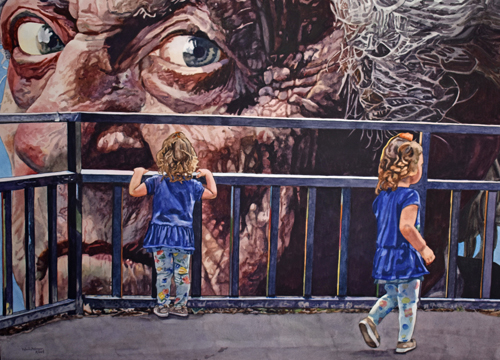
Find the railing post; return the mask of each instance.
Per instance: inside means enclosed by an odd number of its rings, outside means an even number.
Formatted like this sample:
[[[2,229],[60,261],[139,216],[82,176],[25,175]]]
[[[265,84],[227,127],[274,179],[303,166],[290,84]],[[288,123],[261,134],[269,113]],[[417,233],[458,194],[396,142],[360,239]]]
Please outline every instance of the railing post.
[[[4,253],[4,258],[4,279],[3,290],[4,288],[3,297],[3,316],[10,315],[13,313],[13,290],[12,267],[12,191],[4,191],[2,194],[3,226]]]
[[[195,250],[193,254],[192,260],[192,264],[191,275],[192,279],[191,296],[194,297],[201,297],[202,270],[202,202],[200,201],[195,203],[193,214],[193,229],[195,241]],[[156,291],[153,295],[156,299]],[[155,284],[152,285],[156,288]]]
[[[348,253],[349,233],[350,227],[351,205],[351,188],[342,188],[341,201],[341,219],[339,249],[339,258],[337,274],[338,274],[337,287],[337,296],[347,296],[348,267]]]
[[[30,186],[25,189],[25,259],[26,271],[25,275],[26,281],[26,310],[33,310],[35,307],[35,298],[36,294],[35,289],[35,283],[36,279],[35,275],[35,230],[34,207],[34,187]]]
[[[447,280],[446,291],[446,298],[455,298],[456,296],[457,263],[458,249],[459,223],[461,192],[455,190],[451,192],[451,202],[449,238],[448,247],[448,268],[446,282]]]
[[[57,265],[57,185],[49,185],[47,188],[47,212],[48,230],[49,272],[49,303],[52,304],[58,301]]]
[[[268,240],[268,259],[267,282],[267,297],[276,297],[276,280],[277,258],[279,228],[280,206],[280,186],[271,186],[271,199],[270,228]]]
[[[305,253],[305,261],[304,268],[303,293],[304,297],[310,297],[312,294],[312,284],[313,262],[314,238],[315,213],[316,211],[316,187],[309,187],[307,196],[308,200],[306,219],[306,230]]]
[[[422,168],[422,176],[420,181],[414,187],[418,192],[420,196],[421,203],[420,214],[420,232],[423,237],[424,235],[425,222],[426,208],[426,201],[428,178],[428,173],[429,157],[431,137],[431,133],[427,132],[422,132],[420,135],[420,141],[423,151],[423,156],[424,156]]]
[[[231,199],[231,224],[232,228],[231,247],[230,251],[231,255],[230,282],[230,297],[239,297],[239,258],[240,236],[240,211],[241,189],[240,187],[232,186],[231,190],[232,194]]]
[[[113,198],[112,221],[112,296],[117,297],[122,297],[122,266],[123,262],[122,239],[122,208],[123,202],[122,189],[122,185],[115,185],[113,189]]]
[[[76,183],[68,183],[68,239],[69,243],[68,266],[68,298],[75,299],[76,309],[76,314],[83,314],[82,287],[82,202],[81,195],[82,191],[81,168],[81,129],[80,114],[75,114],[68,120],[67,127],[67,142],[68,170],[76,173]]]
[[[487,191],[487,198],[485,220],[485,225],[483,249],[483,264],[481,282],[481,292],[480,297],[484,299],[489,299],[491,292],[492,275],[493,257],[494,232],[496,209],[497,191]]]

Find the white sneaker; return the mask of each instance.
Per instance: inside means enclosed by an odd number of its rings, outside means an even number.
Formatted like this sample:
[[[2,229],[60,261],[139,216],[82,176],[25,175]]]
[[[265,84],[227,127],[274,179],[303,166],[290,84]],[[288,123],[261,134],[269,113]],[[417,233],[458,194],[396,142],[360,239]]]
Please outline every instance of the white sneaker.
[[[396,349],[396,353],[405,353],[410,351],[416,348],[417,344],[415,339],[411,339],[410,341],[404,342],[398,342]]]
[[[373,348],[376,348],[380,346],[380,337],[377,331],[376,326],[372,319],[369,317],[365,318],[359,322],[359,327],[365,341],[367,345]]]
[[[155,305],[153,312],[159,317],[164,318],[168,317],[169,315],[169,306],[167,305]]]
[[[189,314],[188,310],[186,306],[174,306],[170,309],[170,313],[173,315],[183,317],[187,317]]]

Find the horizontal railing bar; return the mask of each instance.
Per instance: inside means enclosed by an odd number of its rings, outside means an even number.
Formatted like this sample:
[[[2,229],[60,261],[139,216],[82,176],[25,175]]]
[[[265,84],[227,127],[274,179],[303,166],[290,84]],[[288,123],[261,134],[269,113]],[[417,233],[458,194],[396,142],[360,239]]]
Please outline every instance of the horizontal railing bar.
[[[358,129],[367,130],[400,130],[420,132],[492,135],[500,135],[500,125],[490,125],[435,123],[408,121],[401,122],[391,121],[380,121],[312,118],[281,118],[249,117],[213,115],[185,115],[181,114],[171,115],[127,113],[97,112],[81,112],[81,113],[48,113],[26,114],[0,114],[0,124],[28,122],[72,122],[76,121],[97,123],[102,122],[108,122],[162,124],[202,125],[211,126],[236,126],[259,127],[290,128],[330,129],[347,130]],[[80,117],[74,115],[79,114]]]
[[[218,184],[227,185],[298,186],[333,187],[375,188],[377,182],[377,177],[345,176],[323,176],[301,175],[263,174],[223,173],[213,173]],[[37,187],[76,182],[76,174],[68,170],[59,172],[0,178],[0,191],[18,190],[31,186]],[[490,181],[451,180],[429,179],[427,189],[452,190],[481,190],[500,191],[500,182]],[[125,170],[104,170],[88,169],[82,170],[83,182],[92,183],[129,183],[133,172]],[[148,177],[158,174],[151,170],[144,176]]]
[[[500,191],[500,181],[482,181],[460,180],[448,180],[432,179],[428,179],[427,189],[442,190],[479,190]]]
[[[34,174],[30,175],[0,178],[0,191],[4,191],[17,190],[23,189],[27,187],[38,187],[76,182],[76,174],[72,172],[68,171],[63,171],[59,172],[56,172],[40,174]]]
[[[22,114],[0,114],[0,124],[19,123],[28,123],[51,122],[59,122],[63,123],[69,121],[74,114],[68,113],[60,114],[62,113],[33,113],[31,114],[26,113]]]
[[[181,114],[169,115],[126,113],[91,113],[81,112],[80,122],[115,122],[138,123],[171,124],[216,126],[233,126],[287,128],[335,129],[342,130],[362,129],[367,130],[400,130],[420,132],[477,134],[490,135],[500,135],[500,126],[492,125],[475,125],[440,123],[434,123],[410,121],[399,122],[391,121],[380,121],[310,118],[277,118],[228,116],[200,115],[185,115]]]
[[[323,187],[342,187],[365,188],[375,188],[378,181],[377,177],[347,176],[325,176],[303,175],[269,174],[227,173],[214,173],[214,177],[217,183],[221,185],[251,185],[274,186],[300,186]],[[500,191],[500,182],[493,181],[448,180],[436,179],[428,179],[427,189],[452,190],[481,190]],[[129,183],[133,172],[128,170],[107,170],[87,169],[82,171],[83,183]],[[158,174],[154,171],[149,171],[144,177],[148,177]]]
[[[218,185],[243,185],[282,186],[301,186],[324,187],[364,187],[366,188],[375,187],[377,183],[377,178],[373,177],[361,177],[327,176],[293,175],[267,174],[229,173],[213,173],[214,177]],[[129,183],[132,175],[134,171],[122,170],[101,170],[87,169],[82,171],[82,179],[84,183]],[[146,178],[158,174],[154,171],[150,171],[145,174]]]
[[[13,114],[0,114],[0,124],[28,122],[72,122],[76,121],[87,122],[114,122],[156,124],[172,124],[222,126],[239,126],[262,127],[327,129],[350,130],[354,129],[367,130],[402,130],[420,132],[465,134],[490,135],[500,135],[500,125],[485,125],[434,123],[411,121],[382,121],[310,118],[280,118],[250,117],[215,115],[187,115],[179,114],[171,115],[126,113],[98,112],[90,112],[72,113],[66,112],[61,113]]]
[[[75,300],[68,299],[70,300],[64,300],[57,303],[41,306],[33,310],[17,312],[12,315],[0,317],[0,329],[6,328],[22,324],[39,319],[64,313],[71,312],[76,310]]]
[[[228,297],[202,297],[189,299],[188,303],[188,307],[195,308],[310,308],[333,309],[342,309],[346,310],[355,309],[370,309],[379,298],[373,297],[279,297],[272,298],[262,297],[242,297],[238,298]],[[419,309],[458,309],[471,310],[482,309],[495,310],[500,309],[500,300],[470,299],[428,298],[424,298],[419,301]],[[119,298],[107,296],[85,296],[84,303],[95,309],[140,308],[144,308],[153,307],[156,302],[156,298],[146,297],[127,297]]]

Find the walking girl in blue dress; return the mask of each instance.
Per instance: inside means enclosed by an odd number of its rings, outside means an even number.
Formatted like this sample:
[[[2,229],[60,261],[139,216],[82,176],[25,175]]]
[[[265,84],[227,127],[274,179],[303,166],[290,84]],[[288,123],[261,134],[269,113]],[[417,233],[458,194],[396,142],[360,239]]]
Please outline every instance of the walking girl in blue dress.
[[[372,275],[376,283],[383,284],[387,293],[378,300],[367,317],[360,321],[359,326],[364,339],[368,346],[375,348],[380,345],[380,337],[377,331],[377,327],[385,316],[397,306],[399,310],[399,334],[396,353],[405,353],[416,348],[416,342],[412,337],[416,319],[419,290],[423,276],[429,273],[425,266],[433,262],[435,258],[433,251],[428,247],[419,232],[420,224],[420,198],[418,192],[408,186],[418,183],[422,175],[423,156],[421,146],[414,141],[412,134],[404,133],[391,138],[383,150],[378,171],[379,180],[376,190],[377,197],[373,204],[373,210],[377,219],[377,247],[374,259]]]
[[[153,252],[155,265],[157,273],[157,304],[154,309],[154,313],[160,317],[166,317],[170,314],[180,316],[188,316],[187,304],[190,287],[190,280],[189,273],[190,257],[194,250],[193,217],[194,202],[204,199],[214,199],[217,195],[217,188],[212,173],[206,169],[199,169],[196,177],[206,177],[206,188],[197,180],[191,179],[198,163],[198,157],[190,142],[184,134],[177,131],[164,140],[161,150],[157,154],[158,174],[141,183],[142,176],[149,170],[140,167],[135,169],[129,185],[130,196],[139,197],[153,194],[153,202],[152,217],[144,241],[143,245],[149,252]],[[170,308],[170,289],[172,274],[176,285],[176,296],[173,306]]]

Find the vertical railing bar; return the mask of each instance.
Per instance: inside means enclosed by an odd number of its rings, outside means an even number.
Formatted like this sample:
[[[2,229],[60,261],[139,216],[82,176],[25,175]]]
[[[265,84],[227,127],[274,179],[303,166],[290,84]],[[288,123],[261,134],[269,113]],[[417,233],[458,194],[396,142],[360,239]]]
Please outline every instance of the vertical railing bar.
[[[492,275],[493,259],[494,230],[495,223],[497,192],[489,191],[487,194],[487,204],[485,220],[485,237],[483,253],[483,259],[482,280],[481,293],[480,297],[484,299],[489,299],[491,294]]]
[[[81,166],[81,129],[80,114],[74,114],[71,120],[67,124],[67,142],[68,170],[76,173],[76,182],[68,184],[68,241],[69,245],[68,260],[68,299],[75,299],[76,310],[75,314],[83,314],[82,283],[82,202],[81,195],[82,189]]]
[[[420,141],[423,151],[423,156],[424,156],[422,168],[422,175],[421,179],[418,184],[416,184],[414,188],[419,192],[421,204],[420,213],[420,232],[423,237],[424,235],[425,222],[426,208],[426,203],[428,180],[428,173],[429,157],[431,137],[431,133],[427,132],[422,132],[420,135]]]
[[[4,191],[2,195],[3,223],[3,237],[4,241],[3,264],[4,273],[3,286],[4,290],[3,295],[3,306],[2,313],[4,316],[13,314],[13,280],[12,275],[13,271],[12,264],[12,191]]]
[[[26,272],[25,276],[26,280],[26,286],[25,290],[26,298],[26,309],[31,310],[35,308],[36,289],[35,284],[36,279],[35,276],[35,230],[34,207],[34,187],[30,186],[25,189],[25,258]]]
[[[306,234],[305,253],[304,276],[303,293],[304,297],[310,297],[312,294],[312,284],[313,262],[314,236],[315,215],[316,209],[316,187],[308,187],[308,201],[306,219]]]
[[[340,233],[339,252],[338,275],[337,290],[338,296],[347,296],[348,267],[348,254],[349,232],[350,227],[351,205],[351,188],[342,188],[341,203],[341,222]]]
[[[451,202],[449,238],[448,251],[448,268],[447,275],[446,298],[455,298],[456,296],[457,263],[458,249],[459,225],[461,191],[455,190],[451,192]]]
[[[231,262],[230,277],[230,296],[235,297],[239,297],[239,258],[240,236],[240,217],[241,195],[241,188],[236,186],[232,186],[231,189],[232,194],[231,201],[231,221],[233,229],[232,230]]]
[[[57,185],[47,185],[47,202],[48,230],[49,274],[48,272],[49,280],[49,303],[52,304],[58,302],[58,293],[57,270]]]
[[[193,214],[193,227],[195,242],[195,249],[192,258],[191,275],[192,279],[191,296],[194,297],[201,297],[202,271],[202,206],[202,202],[200,201],[195,203]],[[156,297],[156,292],[155,292],[153,297]]]
[[[113,198],[112,221],[112,296],[117,297],[122,297],[122,263],[123,265],[122,252],[122,185],[115,185],[113,188]]]
[[[271,202],[270,227],[268,243],[269,244],[268,253],[267,285],[267,297],[276,297],[276,279],[277,257],[279,226],[280,198],[280,186],[271,186]]]

